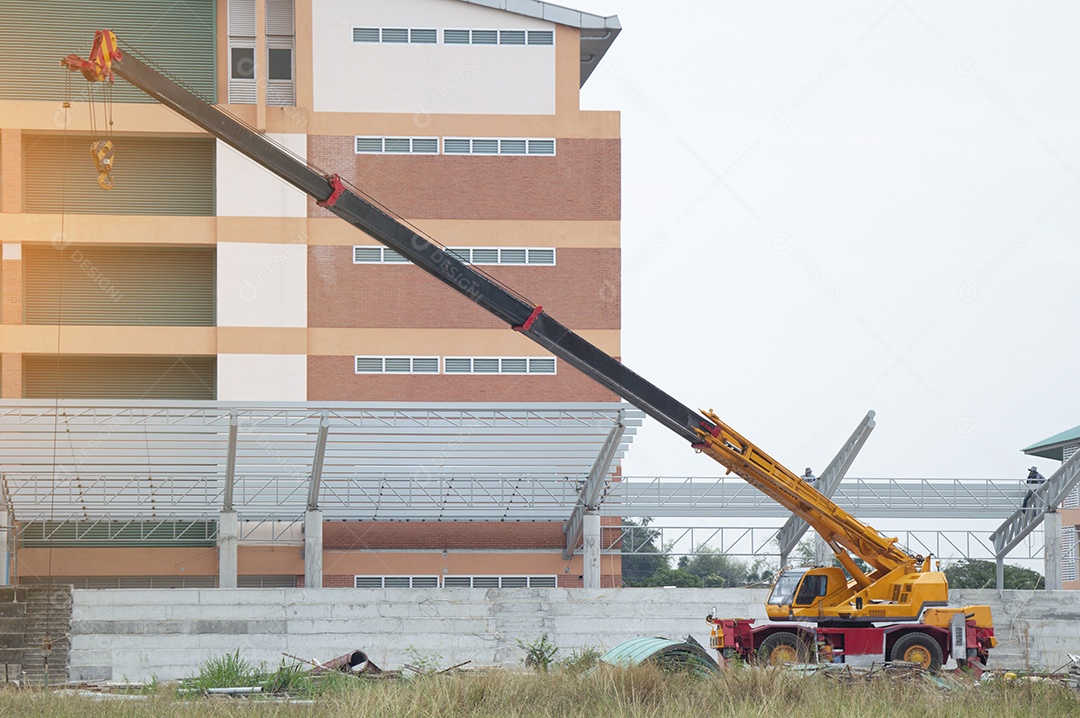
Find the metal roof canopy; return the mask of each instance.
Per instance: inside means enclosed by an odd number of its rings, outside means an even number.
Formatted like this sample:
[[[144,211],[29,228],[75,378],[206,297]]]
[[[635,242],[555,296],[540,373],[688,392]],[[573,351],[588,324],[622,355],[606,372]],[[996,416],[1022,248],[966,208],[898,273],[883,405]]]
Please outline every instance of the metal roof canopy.
[[[19,521],[118,520],[215,520],[226,499],[227,475],[233,474],[231,501],[243,521],[296,521],[309,505],[312,471],[320,467],[318,504],[327,520],[474,521],[565,521],[578,499],[579,489],[618,423],[627,427],[613,453],[616,463],[623,456],[644,413],[623,403],[510,404],[506,403],[317,403],[60,401],[0,400],[0,469],[14,518]],[[325,438],[320,442],[320,426],[326,422]]]

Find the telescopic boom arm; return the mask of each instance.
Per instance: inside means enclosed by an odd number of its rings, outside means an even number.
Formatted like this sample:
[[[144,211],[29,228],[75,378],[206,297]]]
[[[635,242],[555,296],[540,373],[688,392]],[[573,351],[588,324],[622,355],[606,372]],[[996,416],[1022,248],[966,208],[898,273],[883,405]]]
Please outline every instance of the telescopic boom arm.
[[[70,54],[60,62],[70,70],[81,72],[89,81],[111,81],[115,74],[313,198],[318,204],[410,260],[413,264],[489,311],[512,327],[640,409],[810,524],[833,548],[863,588],[873,582],[858,569],[841,547],[868,562],[879,576],[903,566],[914,572],[923,558],[912,557],[870,527],[855,519],[718,419],[712,412],[700,415],[542,311],[542,307],[528,303],[420,235],[371,202],[346,187],[337,175],[325,176],[132,56],[120,50],[111,30],[97,31],[89,61]]]

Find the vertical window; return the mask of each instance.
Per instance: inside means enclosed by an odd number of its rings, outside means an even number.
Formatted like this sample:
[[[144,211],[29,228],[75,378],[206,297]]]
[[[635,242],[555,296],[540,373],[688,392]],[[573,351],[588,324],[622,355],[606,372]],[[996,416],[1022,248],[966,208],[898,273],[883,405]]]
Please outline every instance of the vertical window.
[[[256,104],[255,58],[255,44],[256,28],[254,0],[228,0],[227,6],[229,42],[229,64],[228,101],[235,104]]]
[[[266,104],[273,106],[295,106],[294,56],[295,36],[294,13],[294,0],[266,0],[267,77]]]

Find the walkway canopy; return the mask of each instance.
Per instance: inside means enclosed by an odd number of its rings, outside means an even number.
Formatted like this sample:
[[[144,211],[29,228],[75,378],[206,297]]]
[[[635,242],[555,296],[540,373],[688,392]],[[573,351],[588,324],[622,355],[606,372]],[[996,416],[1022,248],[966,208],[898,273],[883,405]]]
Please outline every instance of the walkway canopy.
[[[74,400],[48,401],[0,400],[0,466],[5,500],[17,521],[213,521],[230,502],[242,521],[298,521],[313,502],[328,520],[475,521],[566,521],[578,501],[580,488],[603,457],[612,457],[601,469],[606,479],[613,473],[642,420],[643,412],[621,403],[482,404],[348,403],[117,402]]]

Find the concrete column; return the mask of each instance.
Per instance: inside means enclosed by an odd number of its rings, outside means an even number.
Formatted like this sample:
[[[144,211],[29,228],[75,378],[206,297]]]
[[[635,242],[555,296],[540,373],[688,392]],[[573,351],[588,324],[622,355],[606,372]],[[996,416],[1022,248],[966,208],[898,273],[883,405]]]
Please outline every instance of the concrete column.
[[[1062,521],[1061,514],[1055,511],[1049,511],[1043,515],[1043,523],[1045,542],[1044,556],[1045,564],[1045,590],[1062,590]]]
[[[820,535],[815,532],[814,539],[814,549],[815,565],[826,567],[833,565],[834,555],[831,548]]]
[[[234,511],[222,511],[219,516],[218,530],[219,576],[218,584],[220,588],[237,588],[238,561],[237,556],[238,534],[238,514]]]
[[[587,510],[584,514],[582,527],[583,535],[583,582],[585,588],[600,588],[601,554],[601,522],[599,512]]]
[[[323,559],[323,531],[322,512],[318,510],[307,510],[305,514],[304,528],[305,588],[322,588]]]

